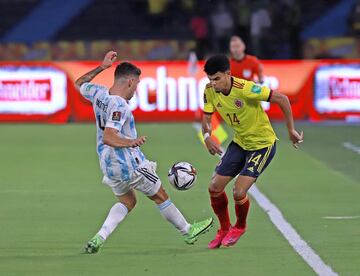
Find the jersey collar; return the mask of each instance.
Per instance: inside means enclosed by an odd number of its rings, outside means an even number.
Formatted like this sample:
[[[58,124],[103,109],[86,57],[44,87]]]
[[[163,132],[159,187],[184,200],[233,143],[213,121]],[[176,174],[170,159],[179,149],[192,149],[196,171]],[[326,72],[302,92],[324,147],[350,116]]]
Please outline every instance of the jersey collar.
[[[225,94],[221,92],[220,93],[225,96],[229,96],[233,87],[233,84],[234,80],[232,76],[231,77],[231,86],[228,92],[228,94]]]
[[[246,59],[247,55],[248,54],[244,54],[243,58],[238,60],[239,59],[235,59],[233,56],[232,59],[233,60],[236,62],[241,62]]]

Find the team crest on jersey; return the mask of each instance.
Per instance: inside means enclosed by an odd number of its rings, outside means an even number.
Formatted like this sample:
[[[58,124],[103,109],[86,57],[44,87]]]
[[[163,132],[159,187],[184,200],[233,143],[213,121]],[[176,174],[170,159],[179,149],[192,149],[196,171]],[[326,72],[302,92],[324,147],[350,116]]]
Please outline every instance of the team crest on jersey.
[[[112,116],[112,120],[115,121],[120,121],[121,116],[121,112],[117,111],[116,111],[114,112],[113,112]]]
[[[243,102],[241,100],[237,99],[234,101],[234,103],[237,108],[241,108],[243,106]]]

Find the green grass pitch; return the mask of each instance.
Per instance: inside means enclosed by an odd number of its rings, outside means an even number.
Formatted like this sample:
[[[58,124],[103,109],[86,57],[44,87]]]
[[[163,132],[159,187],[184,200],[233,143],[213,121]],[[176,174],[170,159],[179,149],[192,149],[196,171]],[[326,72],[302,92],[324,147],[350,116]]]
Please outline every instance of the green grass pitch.
[[[163,220],[154,204],[142,195],[138,193],[138,204],[134,210],[116,230],[98,255],[80,255],[85,242],[97,231],[115,200],[110,190],[101,183],[101,176],[95,151],[95,124],[70,124],[66,125],[0,125],[1,134],[0,139],[0,275],[217,275],[313,275],[314,273],[296,253],[272,224],[263,210],[253,200],[248,219],[248,231],[234,247],[210,251],[205,247],[215,234],[217,224],[193,246],[186,245],[181,237],[168,223]],[[284,216],[325,262],[341,275],[360,275],[360,219],[328,220],[324,216],[360,216],[360,155],[344,148],[341,143],[348,142],[360,147],[360,127],[340,125],[314,125],[304,123],[297,126],[305,131],[305,142],[297,152],[288,141],[283,124],[274,124],[279,138],[277,155],[258,181],[258,187],[283,212]],[[208,199],[207,186],[214,167],[218,159],[209,155],[198,140],[191,124],[137,124],[139,135],[147,135],[148,139],[143,149],[148,159],[158,161],[158,172],[171,198],[191,222],[213,215]],[[198,169],[198,180],[193,189],[185,192],[177,192],[165,181],[168,169],[175,161],[188,161]],[[230,199],[231,217],[234,223],[233,203]],[[232,185],[227,190],[230,198]]]

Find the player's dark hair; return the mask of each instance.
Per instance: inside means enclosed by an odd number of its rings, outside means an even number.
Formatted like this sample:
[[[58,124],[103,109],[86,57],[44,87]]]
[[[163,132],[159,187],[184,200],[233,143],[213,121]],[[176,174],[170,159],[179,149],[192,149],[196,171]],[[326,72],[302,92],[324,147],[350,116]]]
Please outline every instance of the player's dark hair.
[[[141,72],[141,70],[137,67],[131,63],[127,62],[123,62],[116,66],[115,73],[114,72],[115,79],[122,77],[133,76],[140,76]]]
[[[218,55],[211,56],[206,62],[204,66],[204,70],[207,75],[213,75],[217,73],[218,72],[225,72],[229,70],[230,70],[230,64],[229,60],[227,56],[222,54],[216,54]]]

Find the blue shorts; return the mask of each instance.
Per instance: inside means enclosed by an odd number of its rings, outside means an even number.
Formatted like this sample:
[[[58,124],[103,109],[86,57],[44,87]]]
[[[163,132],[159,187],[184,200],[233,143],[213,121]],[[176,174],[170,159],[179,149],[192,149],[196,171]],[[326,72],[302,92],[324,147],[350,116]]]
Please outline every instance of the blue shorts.
[[[257,150],[251,151],[245,150],[239,145],[232,141],[229,145],[226,151],[218,165],[217,165],[215,170],[217,174],[224,176],[230,176],[234,177],[238,175],[243,175],[252,177],[257,178],[265,169],[269,164],[274,156],[276,151],[276,142],[268,147]]]

